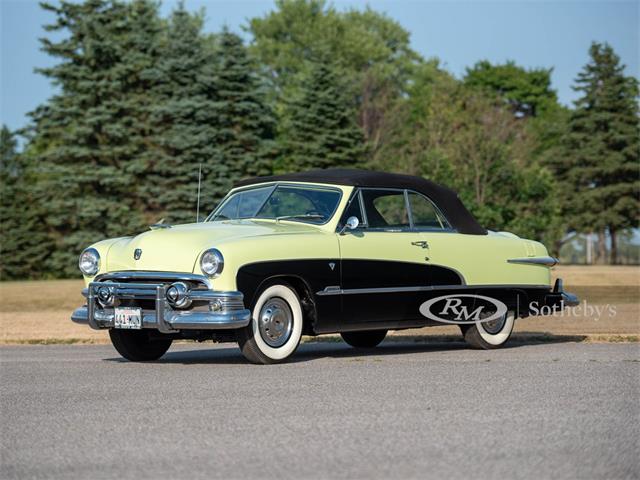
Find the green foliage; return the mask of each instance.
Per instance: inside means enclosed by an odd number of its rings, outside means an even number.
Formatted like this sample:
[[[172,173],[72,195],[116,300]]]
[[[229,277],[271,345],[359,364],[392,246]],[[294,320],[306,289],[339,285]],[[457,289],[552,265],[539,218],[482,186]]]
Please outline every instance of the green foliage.
[[[483,88],[504,98],[518,116],[537,116],[547,107],[557,103],[557,97],[555,91],[551,87],[551,75],[552,69],[533,69],[527,70],[510,61],[502,65],[493,65],[485,60],[477,63],[467,70],[464,82],[470,86]]]
[[[308,76],[302,79],[299,96],[295,97],[287,104],[286,119],[282,141],[285,155],[280,167],[281,171],[302,171],[315,168],[352,167],[363,163],[365,148],[362,132],[356,123],[353,109],[346,98],[344,84],[335,66],[327,61],[317,61]]]
[[[202,36],[202,15],[191,16],[181,5],[172,15],[162,40],[161,57],[153,68],[144,74],[153,81],[152,93],[155,101],[150,111],[150,127],[153,134],[152,146],[146,154],[149,166],[147,183],[149,209],[169,222],[185,223],[195,219],[199,170],[202,165],[202,213],[209,212],[237,181],[245,177],[271,173],[270,159],[274,154],[275,121],[264,100],[265,94],[256,73],[256,69],[239,37],[225,30],[213,39]]]
[[[552,218],[558,213],[553,199],[554,184],[552,175],[532,158],[533,144],[528,136],[525,123],[515,117],[510,110],[500,99],[458,82],[432,62],[419,68],[408,97],[397,108],[382,141],[386,145],[378,152],[372,164],[376,167],[421,175],[454,188],[481,223],[491,229],[512,231],[520,235],[536,238],[547,237]]]
[[[318,58],[331,58],[331,63],[339,68],[344,81],[345,93],[343,97],[348,105],[355,108],[354,113],[372,153],[379,147],[379,134],[384,125],[386,114],[396,101],[405,91],[415,66],[421,62],[420,57],[410,47],[409,33],[396,22],[385,15],[369,8],[340,12],[323,0],[276,0],[276,9],[264,17],[251,19],[248,28],[254,38],[251,48],[267,72],[272,84],[272,98],[279,113],[286,116],[288,99],[301,96],[302,79],[309,77]]]
[[[264,17],[251,19],[248,26],[255,39],[251,47],[261,62],[267,66],[275,84],[280,90],[295,85],[299,74],[308,74],[319,55],[328,54],[336,64],[340,65],[350,81],[354,81],[372,68],[380,71],[382,75],[402,83],[407,80],[411,65],[420,58],[410,48],[409,33],[396,22],[385,15],[367,8],[362,11],[354,10],[339,12],[323,0],[276,0],[276,9]]]
[[[635,78],[624,75],[624,69],[610,45],[594,43],[590,49],[591,60],[577,76],[575,90],[582,94],[571,114],[565,141],[565,156],[555,166],[568,187],[563,201],[571,218],[571,227],[579,231],[603,231],[607,228],[610,233],[631,227],[637,227],[640,210],[640,131],[638,109],[638,83]]]
[[[211,140],[215,137],[217,119],[214,112],[218,94],[213,81],[213,54],[201,34],[203,20],[201,15],[191,16],[181,4],[172,14],[159,40],[161,53],[157,61],[143,73],[152,86],[151,93],[154,101],[149,110],[150,146],[143,154],[147,168],[146,180],[141,186],[147,199],[147,211],[153,214],[154,220],[164,219],[169,223],[186,223],[194,220],[197,200],[197,186],[200,163],[206,163],[204,170],[209,171],[209,162],[214,163],[218,158],[216,144]]]
[[[62,276],[77,274],[77,255],[87,245],[105,237],[115,237],[135,233],[145,227],[144,211],[145,197],[139,188],[149,165],[144,161],[149,131],[147,116],[154,99],[149,94],[151,83],[141,74],[156,62],[159,55],[158,40],[161,26],[154,3],[144,0],[126,3],[92,0],[79,4],[63,1],[58,6],[42,5],[56,15],[55,23],[47,27],[48,31],[64,31],[69,35],[55,42],[45,38],[42,42],[43,50],[60,61],[57,65],[40,71],[59,86],[59,93],[33,113],[34,128],[32,142],[35,147],[47,225],[57,248],[45,258],[46,270]]]
[[[43,219],[40,213],[36,192],[31,187],[35,181],[32,167],[27,156],[17,153],[17,143],[14,135],[4,124],[0,132],[0,229],[0,279],[23,278],[37,278],[43,274],[42,257],[53,248],[42,225]]]
[[[221,159],[220,163],[226,167],[223,171],[218,171],[214,178],[208,177],[207,182],[218,186],[208,203],[211,208],[216,205],[211,200],[219,201],[240,178],[272,173],[277,151],[275,140],[276,123],[274,114],[266,102],[266,92],[264,82],[258,75],[256,66],[243,44],[239,36],[224,29],[218,38],[217,50],[215,82],[219,91],[215,113],[218,118],[217,132],[215,141],[220,151]]]

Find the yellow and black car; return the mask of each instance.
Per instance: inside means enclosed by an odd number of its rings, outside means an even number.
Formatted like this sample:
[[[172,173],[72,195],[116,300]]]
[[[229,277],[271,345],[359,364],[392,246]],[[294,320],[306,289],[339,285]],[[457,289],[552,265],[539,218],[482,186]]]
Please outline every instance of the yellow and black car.
[[[467,342],[478,348],[498,348],[508,340],[516,319],[540,311],[542,306],[557,308],[577,303],[575,296],[563,292],[561,280],[550,285],[550,267],[556,263],[542,244],[504,232],[490,232],[478,224],[453,191],[422,178],[404,175],[342,169],[314,171],[245,180],[235,187],[203,222],[183,225],[158,225],[136,236],[104,240],[84,250],[78,264],[85,278],[87,304],[74,311],[72,320],[99,329],[108,329],[114,346],[123,357],[135,361],[160,359],[175,339],[236,339],[245,357],[256,364],[283,361],[295,352],[302,335],[338,333],[353,347],[371,348],[379,344],[390,330],[458,323]]]

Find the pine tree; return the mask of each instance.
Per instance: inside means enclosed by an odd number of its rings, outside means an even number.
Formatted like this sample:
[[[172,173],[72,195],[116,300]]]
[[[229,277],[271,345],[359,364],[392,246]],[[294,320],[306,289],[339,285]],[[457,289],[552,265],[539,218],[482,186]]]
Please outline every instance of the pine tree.
[[[287,107],[283,137],[285,155],[279,168],[289,171],[302,171],[315,168],[350,167],[357,166],[363,162],[366,149],[362,131],[356,124],[352,101],[346,95],[347,90],[341,82],[336,67],[324,59],[313,64],[310,74],[302,79],[299,96],[291,100]]]
[[[153,206],[170,222],[193,222],[196,207],[199,167],[202,166],[201,214],[207,214],[238,180],[247,176],[264,175],[271,172],[270,158],[273,157],[274,117],[264,100],[265,96],[256,69],[239,37],[225,29],[212,39],[201,35],[202,17],[189,14],[182,5],[172,14],[161,58],[156,67],[148,73],[155,81],[154,94],[157,103],[151,116],[154,130],[154,148],[149,153],[153,166],[149,184]]]
[[[144,218],[145,192],[138,188],[144,182],[149,160],[144,154],[148,146],[149,126],[147,119],[153,98],[149,95],[151,82],[143,75],[156,61],[158,54],[158,37],[161,27],[156,4],[147,0],[137,0],[131,3],[101,0],[89,0],[79,4],[62,0],[57,6],[46,4],[42,7],[56,14],[56,21],[45,28],[49,31],[65,33],[61,40],[42,39],[42,49],[60,60],[58,64],[40,71],[59,87],[59,93],[32,114],[34,123],[32,145],[40,173],[40,181],[47,209],[47,226],[56,244],[56,249],[47,260],[48,269],[56,275],[77,275],[76,259],[80,251],[89,244],[106,237],[115,237],[139,232],[151,219]]]
[[[205,177],[221,160],[216,140],[219,120],[216,111],[218,93],[213,66],[215,61],[214,53],[201,33],[203,21],[202,15],[191,15],[181,3],[172,14],[166,31],[163,36],[160,58],[155,66],[145,73],[153,84],[152,93],[155,103],[151,110],[150,118],[153,130],[152,145],[147,154],[149,169],[144,188],[148,192],[149,208],[158,218],[163,217],[168,223],[187,223],[195,220],[199,168],[201,163]],[[216,194],[205,186],[202,193],[203,198],[208,198]]]
[[[216,136],[216,143],[220,152],[220,164],[217,171],[207,176],[207,186],[216,189],[216,196],[220,198],[240,179],[252,176],[271,174],[273,170],[273,162],[276,156],[275,131],[276,124],[275,115],[267,103],[265,85],[258,73],[258,69],[239,36],[229,31],[225,27],[217,39],[215,71],[215,81],[218,92],[218,100],[215,111],[219,122],[219,129]]]
[[[40,207],[34,194],[35,178],[28,162],[28,157],[17,152],[17,144],[14,134],[4,125],[0,132],[0,275],[1,280],[29,278],[37,278],[43,275],[43,258],[52,247],[43,228],[43,220]]]
[[[578,75],[574,89],[583,95],[577,100],[569,122],[569,131],[566,137],[566,161],[559,165],[562,176],[572,188],[565,194],[574,229],[584,232],[597,231],[602,240],[607,229],[612,239],[611,262],[616,263],[615,237],[619,230],[637,226],[640,213],[640,134],[638,108],[638,84],[636,78],[624,76],[624,66],[620,64],[620,59],[609,45],[593,43],[589,51],[591,60]],[[604,261],[604,241],[600,241],[600,261]]]

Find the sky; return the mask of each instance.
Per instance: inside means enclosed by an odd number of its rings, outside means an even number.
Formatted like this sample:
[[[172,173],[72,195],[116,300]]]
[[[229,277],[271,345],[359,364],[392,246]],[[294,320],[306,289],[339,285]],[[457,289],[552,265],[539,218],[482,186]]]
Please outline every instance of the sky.
[[[562,103],[569,104],[577,97],[570,87],[578,72],[588,60],[588,49],[592,41],[609,42],[627,67],[627,74],[640,78],[640,1],[574,1],[564,0],[552,2],[534,0],[470,1],[381,0],[359,1],[333,1],[336,9],[362,8],[368,5],[375,10],[385,12],[411,33],[411,46],[426,58],[438,57],[443,66],[457,76],[462,76],[467,68],[483,58],[495,63],[511,60],[527,68],[540,67],[553,68],[552,81]],[[52,22],[52,15],[39,7],[36,0],[0,0],[0,121],[15,130],[28,122],[27,114],[53,94],[54,88],[46,78],[34,72],[34,68],[50,66],[55,61],[39,50],[39,38],[46,35],[41,25]],[[264,15],[275,7],[271,0],[185,0],[189,10],[207,8],[205,31],[219,31],[224,24],[239,34],[249,18]],[[176,5],[176,1],[164,0],[161,10],[166,17]],[[244,37],[249,41],[250,35],[244,32]]]

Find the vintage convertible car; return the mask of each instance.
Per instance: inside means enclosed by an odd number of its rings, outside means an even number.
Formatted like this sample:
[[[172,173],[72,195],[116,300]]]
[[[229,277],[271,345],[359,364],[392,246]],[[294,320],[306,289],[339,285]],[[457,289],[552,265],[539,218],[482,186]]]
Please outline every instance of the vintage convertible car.
[[[515,319],[540,312],[542,307],[555,308],[576,304],[577,298],[563,291],[561,280],[550,286],[550,267],[556,263],[542,244],[507,233],[489,232],[479,225],[453,191],[424,179],[411,176],[355,170],[324,170],[245,180],[232,190],[204,222],[181,225],[156,225],[141,235],[100,241],[83,252],[78,263],[88,287],[82,291],[88,302],[73,313],[72,320],[99,329],[108,329],[113,345],[123,357],[133,361],[156,360],[166,352],[174,339],[215,340],[236,339],[247,360],[257,363],[273,363],[286,359],[296,350],[302,335],[338,333],[353,347],[372,348],[382,342],[387,331],[459,322],[465,340],[474,347],[487,349],[502,346],[511,334]]]

